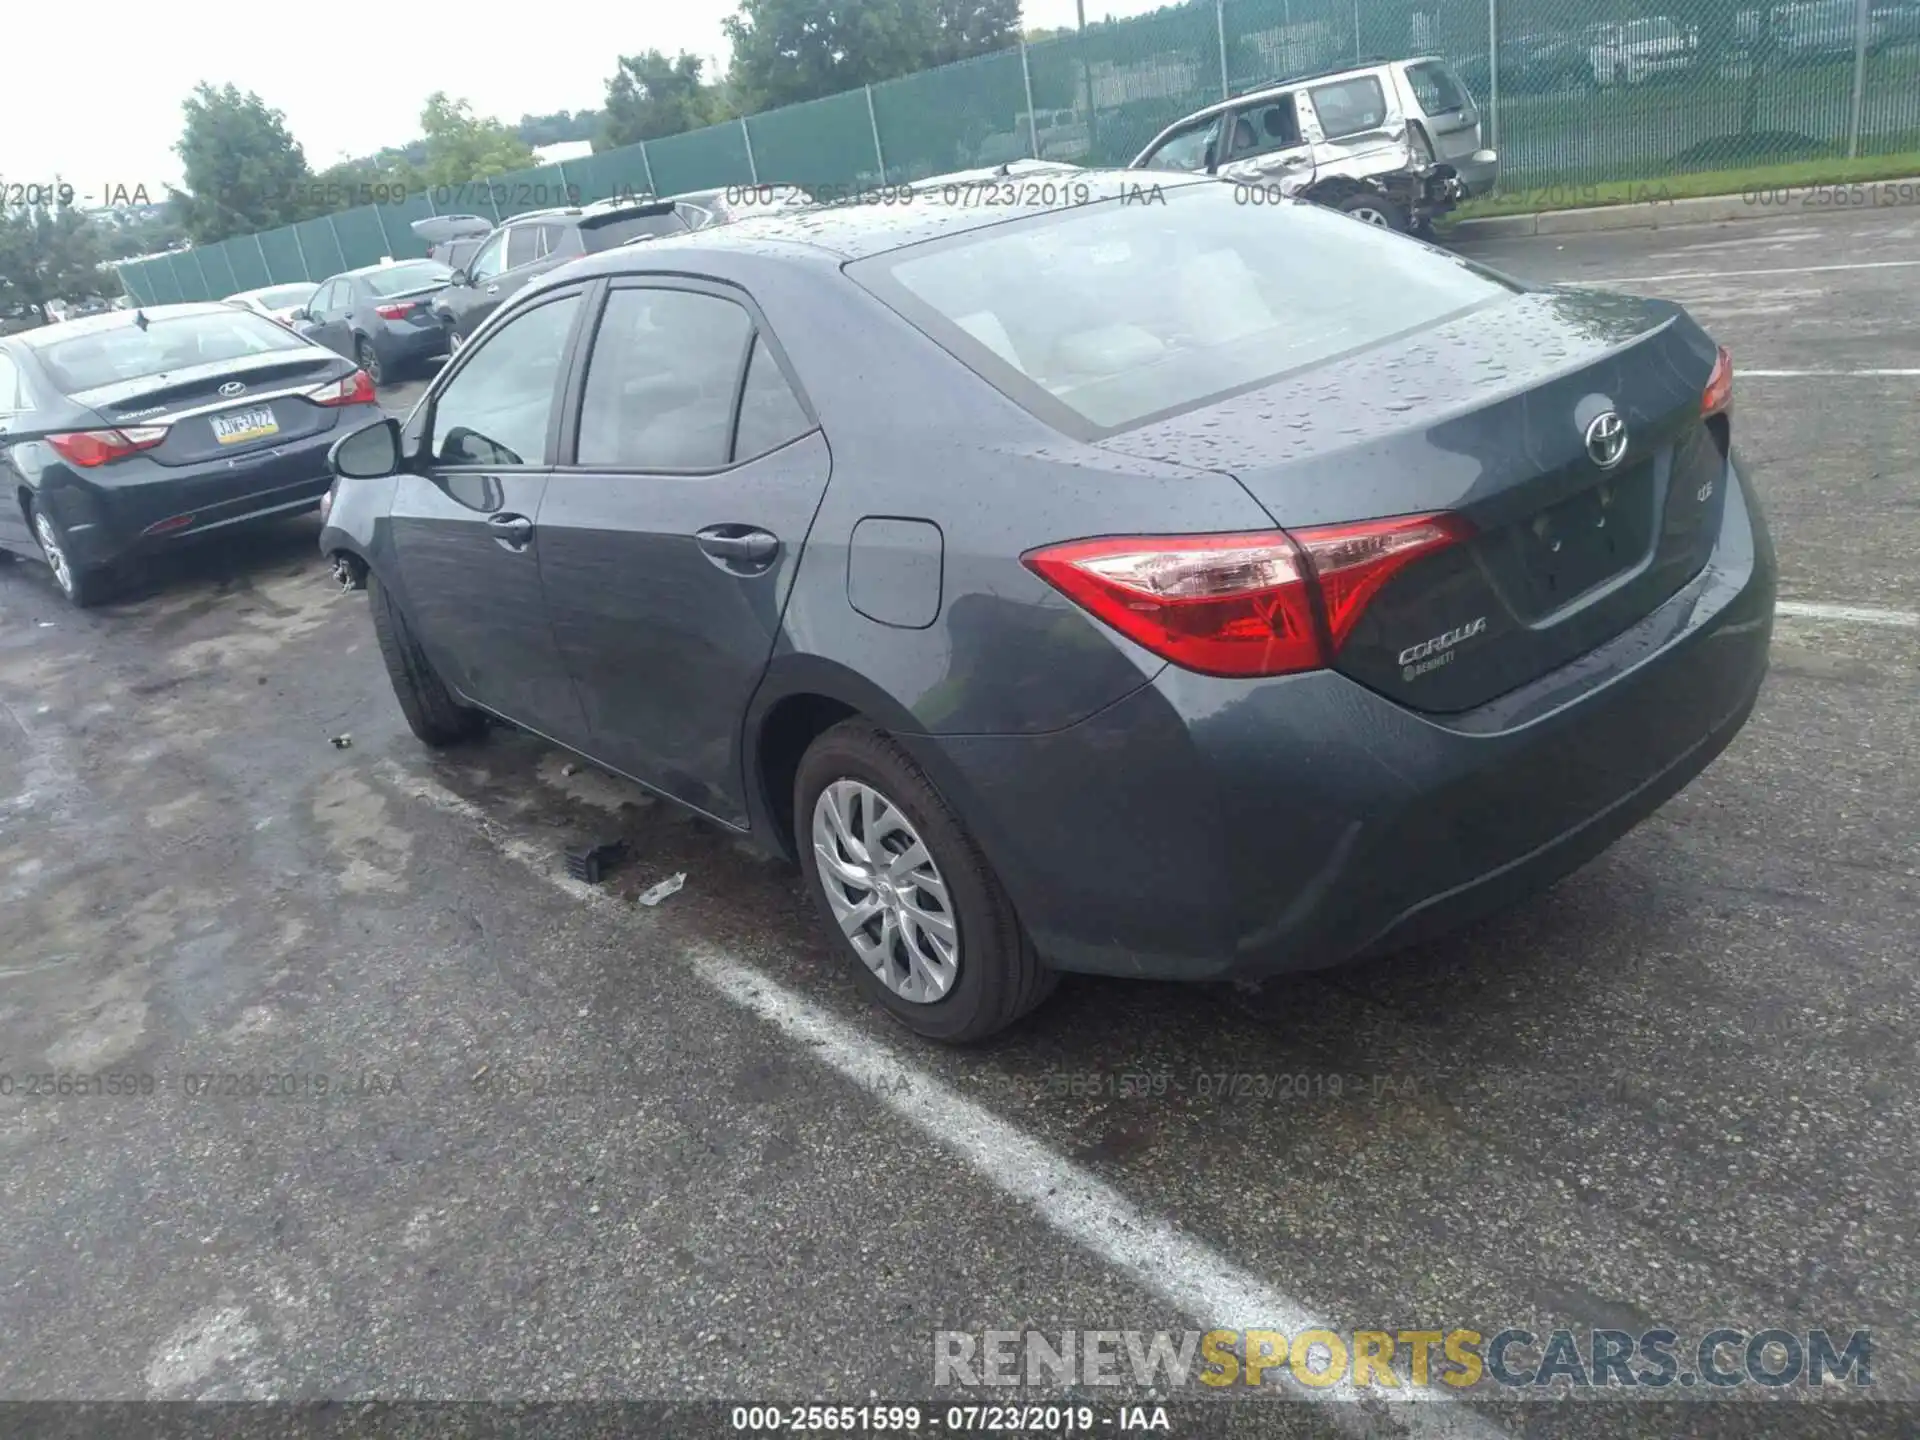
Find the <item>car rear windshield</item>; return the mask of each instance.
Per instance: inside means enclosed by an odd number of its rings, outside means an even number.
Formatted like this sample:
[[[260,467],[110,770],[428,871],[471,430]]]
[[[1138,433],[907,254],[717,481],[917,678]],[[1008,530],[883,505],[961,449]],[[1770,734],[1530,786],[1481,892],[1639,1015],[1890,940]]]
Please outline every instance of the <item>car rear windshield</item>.
[[[272,352],[310,348],[306,341],[265,317],[235,307],[216,313],[151,318],[145,328],[129,324],[35,347],[38,357],[60,389],[67,394],[205,364],[235,360]]]
[[[619,216],[602,221],[583,221],[579,228],[586,251],[593,252],[610,249],[642,237],[655,237],[687,231],[690,227],[684,218],[673,209],[657,213]]]
[[[311,284],[294,284],[255,292],[253,298],[258,304],[269,309],[293,308],[303,304],[313,296],[317,287]]]
[[[434,260],[420,260],[397,264],[366,272],[364,278],[368,288],[375,296],[388,296],[449,283],[452,272],[450,267]]]
[[[1192,407],[1422,328],[1514,292],[1514,285],[1454,257],[1314,204],[1237,204],[1246,188],[1207,182],[1166,188],[1159,201],[1107,201],[977,230],[859,261],[846,271],[1013,400],[1069,432],[1116,430]]]

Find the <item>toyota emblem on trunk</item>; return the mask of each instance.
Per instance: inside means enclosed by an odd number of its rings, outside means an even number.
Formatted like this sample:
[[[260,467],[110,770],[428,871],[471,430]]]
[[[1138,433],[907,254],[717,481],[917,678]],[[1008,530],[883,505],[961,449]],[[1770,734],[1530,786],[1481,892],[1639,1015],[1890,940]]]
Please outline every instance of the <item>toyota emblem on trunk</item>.
[[[240,381],[230,381],[219,386],[219,394],[228,397],[240,394],[247,387]],[[1592,443],[1592,432],[1589,431],[1589,442],[1590,448]]]
[[[1627,450],[1627,435],[1624,421],[1616,412],[1609,410],[1596,417],[1585,430],[1585,443],[1587,452],[1596,465],[1608,470],[1619,463]]]

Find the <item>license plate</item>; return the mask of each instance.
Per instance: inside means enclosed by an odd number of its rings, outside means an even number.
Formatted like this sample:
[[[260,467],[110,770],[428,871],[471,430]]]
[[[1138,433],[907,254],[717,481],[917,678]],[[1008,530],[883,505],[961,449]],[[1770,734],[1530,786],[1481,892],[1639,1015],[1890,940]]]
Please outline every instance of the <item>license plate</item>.
[[[277,434],[279,428],[271,407],[262,406],[214,417],[211,422],[216,439],[220,445],[239,444]]]
[[[1538,612],[1554,609],[1642,560],[1652,539],[1651,467],[1643,463],[1535,516],[1527,528],[1530,535],[1529,587]]]

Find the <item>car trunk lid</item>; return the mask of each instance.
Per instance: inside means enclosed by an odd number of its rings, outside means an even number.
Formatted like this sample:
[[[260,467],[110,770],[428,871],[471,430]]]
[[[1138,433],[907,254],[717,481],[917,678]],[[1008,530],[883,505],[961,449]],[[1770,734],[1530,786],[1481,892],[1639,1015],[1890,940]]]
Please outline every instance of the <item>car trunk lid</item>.
[[[125,380],[77,392],[72,398],[93,410],[108,427],[126,429],[165,426],[168,432],[160,445],[141,453],[159,464],[173,466],[197,464],[211,458],[248,454],[315,434],[332,424],[332,412],[305,398],[303,393],[352,372],[353,366],[319,347],[303,347]],[[242,388],[223,394],[233,384]]]
[[[1471,523],[1472,538],[1420,557],[1393,574],[1373,597],[1334,659],[1337,670],[1413,708],[1442,714],[1470,709],[1578,659],[1656,608],[1705,565],[1719,524],[1724,488],[1726,420],[1704,421],[1701,400],[1717,348],[1676,306],[1595,292],[1530,292],[1401,339],[1101,442],[1111,448],[1160,459],[1186,458],[1233,474],[1281,526],[1294,529],[1389,516],[1453,511]],[[1610,455],[1611,415],[1620,421],[1621,453]]]

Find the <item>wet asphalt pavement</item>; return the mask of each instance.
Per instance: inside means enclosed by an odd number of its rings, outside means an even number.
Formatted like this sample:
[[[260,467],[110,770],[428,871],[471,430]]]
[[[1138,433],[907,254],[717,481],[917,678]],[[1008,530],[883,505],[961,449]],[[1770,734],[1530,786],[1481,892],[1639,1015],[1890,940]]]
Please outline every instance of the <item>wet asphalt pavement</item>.
[[[1873,1386],[1766,1413],[1781,1434],[1894,1435],[1920,1414],[1919,1322],[1920,660],[1920,422],[1920,377],[1838,373],[1920,368],[1920,210],[1483,244],[1468,253],[1520,275],[1604,283],[1682,300],[1750,369],[1834,373],[1738,379],[1736,436],[1773,521],[1783,580],[1772,674],[1748,729],[1703,777],[1601,859],[1524,908],[1411,953],[1249,993],[1070,978],[1030,1023],[979,1051],[932,1048],[863,1007],[789,870],[537,741],[511,734],[432,757],[403,729],[360,596],[339,594],[318,557],[311,518],[177,563],[112,608],[69,611],[37,565],[0,566],[0,1398],[711,1398],[851,1401],[931,1395],[934,1331],[1200,1329],[1265,1321],[1215,1313],[1189,1254],[1207,1255],[1336,1329],[1552,1329],[1873,1331]],[[1473,1406],[1262,1407],[1262,1433],[1391,1432],[1445,1409],[1502,1434],[1762,1434],[1750,1386],[1658,1412],[1619,1394],[1549,1407],[1483,1386]],[[558,876],[562,846],[625,836],[636,858],[596,891]],[[121,1078],[105,1093],[26,1093],[42,1074]],[[655,909],[630,903],[635,891],[682,871],[686,887]],[[1099,1194],[1032,1183],[1048,1163]]]

